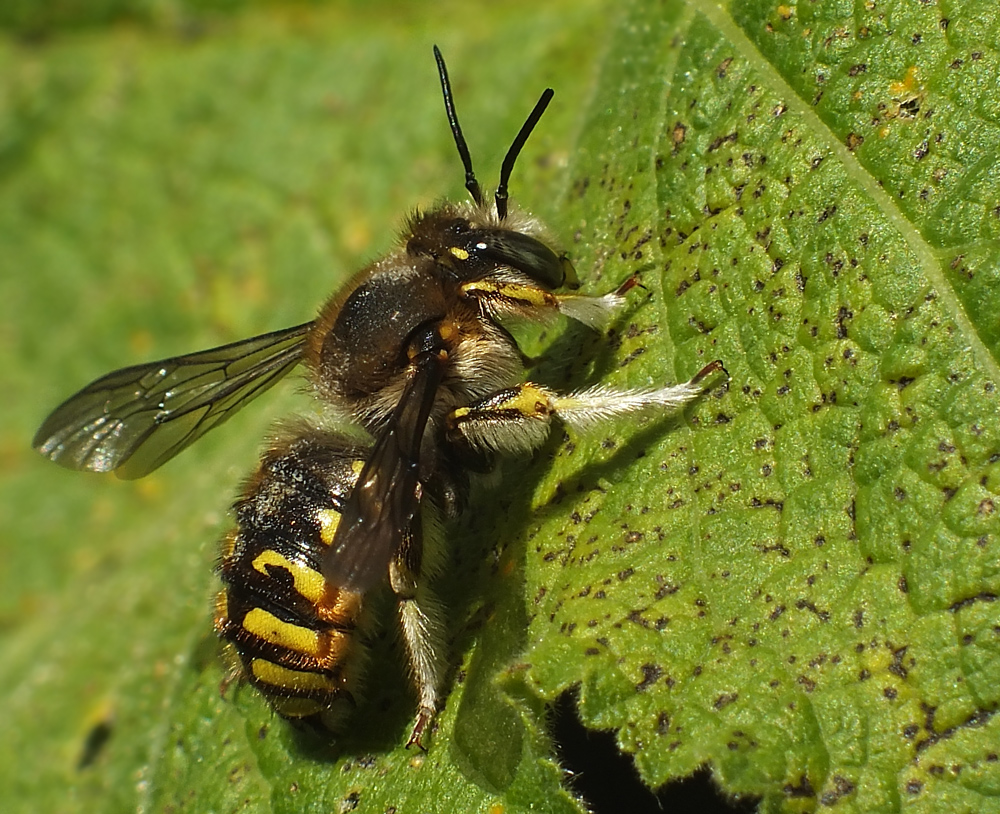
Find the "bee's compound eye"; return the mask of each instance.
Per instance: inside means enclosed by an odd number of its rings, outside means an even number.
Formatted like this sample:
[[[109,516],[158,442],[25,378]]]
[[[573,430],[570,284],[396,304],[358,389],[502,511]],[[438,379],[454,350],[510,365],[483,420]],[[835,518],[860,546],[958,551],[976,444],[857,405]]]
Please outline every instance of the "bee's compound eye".
[[[558,255],[538,239],[525,233],[502,229],[481,229],[470,231],[458,245],[470,258],[469,268],[478,271],[507,267],[524,273],[534,281],[547,288],[556,288],[564,284],[572,267],[564,256]]]

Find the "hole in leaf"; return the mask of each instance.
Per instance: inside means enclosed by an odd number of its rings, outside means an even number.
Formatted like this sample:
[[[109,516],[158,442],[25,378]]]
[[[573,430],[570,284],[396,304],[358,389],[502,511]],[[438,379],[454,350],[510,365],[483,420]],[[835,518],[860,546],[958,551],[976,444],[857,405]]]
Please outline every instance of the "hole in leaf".
[[[553,708],[552,731],[563,768],[570,773],[569,783],[575,793],[582,797],[593,814],[606,814],[627,811],[631,814],[661,814],[665,811],[697,811],[703,814],[749,814],[756,810],[757,801],[749,799],[734,801],[726,799],[712,780],[709,770],[701,770],[691,777],[670,784],[656,792],[649,789],[639,777],[631,757],[619,751],[614,732],[586,730],[578,716],[575,692],[565,692],[558,698]]]

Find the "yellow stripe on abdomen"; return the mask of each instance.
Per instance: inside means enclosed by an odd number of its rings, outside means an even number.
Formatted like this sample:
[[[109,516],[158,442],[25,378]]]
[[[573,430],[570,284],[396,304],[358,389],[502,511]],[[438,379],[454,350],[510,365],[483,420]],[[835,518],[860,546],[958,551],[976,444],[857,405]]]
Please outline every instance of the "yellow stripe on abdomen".
[[[291,574],[295,590],[312,604],[316,605],[324,598],[325,580],[321,574],[304,564],[291,561],[278,552],[272,549],[265,549],[253,561],[252,566],[259,572],[269,576],[267,567],[272,566],[284,569]]]
[[[319,664],[328,665],[341,657],[349,642],[349,637],[345,633],[334,630],[318,632],[305,627],[281,620],[262,608],[253,608],[247,612],[242,621],[242,626],[247,632],[264,641],[290,651],[314,658]]]
[[[322,509],[317,511],[315,516],[320,528],[320,537],[324,545],[329,546],[332,541],[340,522],[341,514],[335,509]]]
[[[251,663],[251,671],[254,678],[263,683],[274,687],[276,691],[303,692],[318,692],[335,694],[341,692],[341,688],[335,680],[324,674],[320,673],[296,670],[284,667],[263,659],[257,658]]]

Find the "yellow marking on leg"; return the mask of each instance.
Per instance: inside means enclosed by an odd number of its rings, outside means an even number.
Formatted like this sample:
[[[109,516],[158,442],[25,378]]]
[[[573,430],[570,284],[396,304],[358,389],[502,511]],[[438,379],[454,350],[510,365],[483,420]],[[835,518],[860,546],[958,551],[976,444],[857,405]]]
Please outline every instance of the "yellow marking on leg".
[[[498,405],[498,409],[515,410],[526,418],[551,415],[552,406],[549,394],[545,391],[531,384],[527,384],[519,387],[511,398]]]
[[[467,296],[481,296],[489,298],[500,298],[513,301],[522,305],[542,308],[545,307],[552,308],[557,306],[559,300],[552,294],[542,289],[514,283],[493,282],[486,280],[478,280],[465,283],[461,286],[462,293]]]
[[[251,665],[252,675],[261,682],[279,688],[295,691],[317,691],[335,693],[341,689],[334,680],[325,674],[289,669],[263,659],[254,659]]]
[[[267,567],[273,566],[285,569],[292,575],[294,588],[302,596],[314,605],[322,599],[325,591],[325,579],[321,574],[304,564],[291,561],[273,549],[266,549],[254,559],[252,565],[259,572],[265,575],[269,575]]]
[[[340,521],[341,514],[334,509],[323,509],[316,512],[316,519],[320,527],[320,538],[325,545],[329,546],[333,539]],[[356,474],[360,474],[361,469],[363,466],[363,462],[355,462],[352,466],[353,469],[357,464],[357,470]]]
[[[527,452],[538,447],[544,440],[550,428],[552,415],[557,412],[556,397],[544,388],[530,383],[526,383],[513,388],[503,390],[467,407],[457,408],[445,417],[446,432],[451,438],[460,437],[473,446],[494,451]]]
[[[455,424],[470,416],[485,416],[492,412],[505,411],[515,411],[525,418],[544,417],[549,416],[554,410],[551,396],[548,391],[531,384],[517,386],[506,398],[492,397],[472,406],[455,408],[449,415],[449,419]]]

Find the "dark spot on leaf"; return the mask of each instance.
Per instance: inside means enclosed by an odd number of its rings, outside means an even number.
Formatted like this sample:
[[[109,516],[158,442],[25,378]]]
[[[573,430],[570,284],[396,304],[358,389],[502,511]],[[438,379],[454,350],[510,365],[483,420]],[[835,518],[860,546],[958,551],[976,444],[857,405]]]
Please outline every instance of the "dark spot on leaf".
[[[909,646],[904,646],[893,651],[893,660],[887,669],[893,674],[905,679],[908,675],[908,671],[903,662]]]
[[[821,622],[829,621],[830,615],[829,611],[821,610],[811,601],[803,599],[796,600],[796,608],[800,610],[805,609],[815,614]]]
[[[810,798],[815,797],[815,791],[809,779],[806,775],[801,775],[798,785],[787,784],[782,788],[785,795],[791,798]]]
[[[729,705],[736,702],[739,697],[738,693],[723,693],[717,697],[713,703],[713,705],[716,710],[720,710]]]
[[[93,725],[88,731],[84,739],[76,766],[77,771],[85,770],[94,764],[108,743],[113,732],[113,717],[109,715],[102,720]]]
[[[835,775],[832,779],[834,790],[824,793],[820,798],[821,805],[832,806],[841,798],[852,794],[856,789],[855,785],[845,777]]]
[[[680,146],[685,141],[687,128],[685,124],[677,122],[672,129],[671,134],[673,145],[674,143],[675,153]]]
[[[656,730],[658,735],[662,736],[668,734],[670,727],[670,716],[665,712],[658,713]]]
[[[659,665],[651,664],[644,664],[640,668],[644,678],[637,684],[635,688],[637,692],[645,692],[663,676],[663,670]]]

